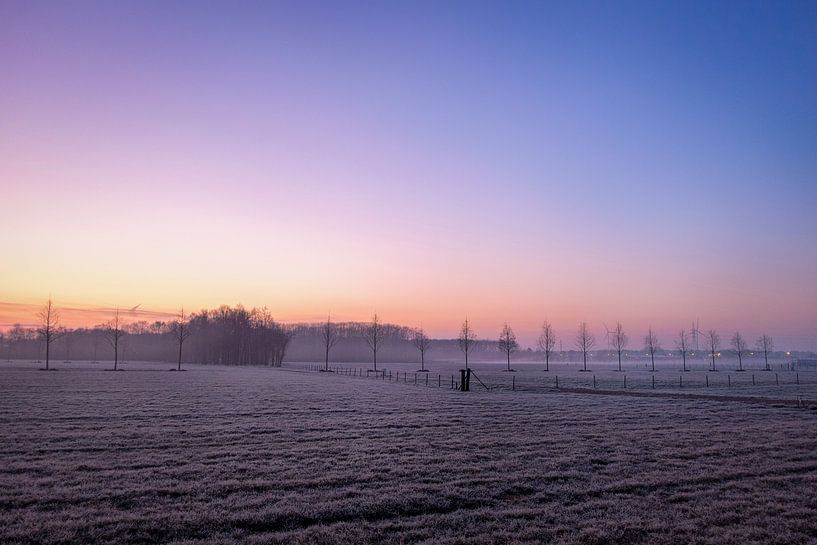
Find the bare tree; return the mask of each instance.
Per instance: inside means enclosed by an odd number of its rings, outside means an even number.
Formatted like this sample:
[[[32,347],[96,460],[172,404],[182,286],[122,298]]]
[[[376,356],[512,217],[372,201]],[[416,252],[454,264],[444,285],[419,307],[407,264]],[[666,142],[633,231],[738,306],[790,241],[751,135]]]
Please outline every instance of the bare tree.
[[[651,371],[655,373],[655,354],[660,348],[660,343],[657,337],[650,327],[647,334],[644,339],[645,348],[650,355],[651,359]]]
[[[467,319],[467,317],[462,326],[458,341],[459,346],[465,357],[465,364],[467,370],[468,368],[468,360],[470,352],[472,351],[476,342],[476,336]]]
[[[59,312],[54,306],[50,297],[38,313],[39,326],[37,331],[41,339],[44,343],[46,352],[45,369],[48,370],[50,361],[50,347],[59,335]]]
[[[120,345],[125,334],[124,325],[120,315],[119,309],[117,306],[113,319],[106,324],[104,330],[105,337],[107,341],[114,350],[114,371],[118,370],[118,360]]]
[[[579,326],[575,340],[575,343],[578,349],[582,352],[583,360],[583,367],[582,371],[587,372],[587,357],[588,353],[595,344],[595,338],[589,330],[586,322],[581,322]]]
[[[774,345],[772,337],[766,334],[764,334],[758,338],[757,343],[757,349],[764,353],[765,368],[766,372],[771,370],[769,365],[768,356],[769,352],[774,351]]]
[[[688,335],[686,331],[682,329],[679,333],[675,344],[677,349],[680,353],[682,357],[682,368],[683,372],[687,372],[686,363],[686,359],[687,353],[689,349],[689,339]]]
[[[618,371],[622,372],[622,353],[628,344],[629,339],[625,332],[621,323],[617,322],[615,329],[611,332],[611,341],[612,347],[616,350],[618,359]]]
[[[742,364],[742,357],[748,346],[746,341],[740,333],[741,332],[736,332],[733,336],[731,340],[731,346],[735,349],[739,362],[739,367],[737,371],[742,372],[744,371]]]
[[[510,326],[506,322],[503,326],[499,339],[498,344],[500,350],[505,353],[507,360],[507,371],[511,372],[512,370],[510,365],[511,355],[518,347],[518,343],[515,334]]]
[[[171,325],[170,332],[178,345],[178,354],[177,371],[181,371],[182,355],[182,351],[184,342],[191,334],[185,315],[183,307],[182,308],[178,319],[174,320]]]
[[[415,330],[412,339],[412,344],[417,348],[420,353],[421,359],[421,367],[420,372],[427,372],[424,366],[424,355],[430,348],[431,341],[424,331],[422,327]]]
[[[377,373],[377,353],[383,342],[384,328],[377,315],[378,314],[374,314],[365,334],[365,340],[373,353],[373,364],[374,372]]]
[[[329,356],[331,348],[338,342],[339,338],[337,330],[333,323],[331,321],[331,316],[328,316],[325,324],[322,329],[322,336],[325,352],[325,371],[329,371]]]
[[[716,355],[720,347],[720,337],[716,330],[710,329],[707,334],[707,340],[711,357],[711,364],[712,366],[711,371],[716,371],[715,361]]]
[[[549,321],[545,321],[542,325],[541,333],[538,339],[538,347],[545,353],[546,367],[545,371],[549,373],[549,360],[555,346],[556,340],[556,336],[553,327]]]

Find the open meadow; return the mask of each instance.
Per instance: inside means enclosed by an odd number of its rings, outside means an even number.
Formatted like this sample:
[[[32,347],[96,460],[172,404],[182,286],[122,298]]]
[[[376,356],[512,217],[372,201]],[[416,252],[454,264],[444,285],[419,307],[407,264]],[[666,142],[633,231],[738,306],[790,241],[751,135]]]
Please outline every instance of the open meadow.
[[[817,410],[709,399],[648,398],[553,391],[509,391],[505,388],[472,393],[292,368],[188,366],[186,372],[168,372],[168,364],[125,365],[126,372],[105,372],[106,364],[58,365],[60,371],[40,372],[35,364],[3,363],[0,372],[0,544],[133,543],[213,544],[218,543],[620,543],[801,544],[817,542]]]

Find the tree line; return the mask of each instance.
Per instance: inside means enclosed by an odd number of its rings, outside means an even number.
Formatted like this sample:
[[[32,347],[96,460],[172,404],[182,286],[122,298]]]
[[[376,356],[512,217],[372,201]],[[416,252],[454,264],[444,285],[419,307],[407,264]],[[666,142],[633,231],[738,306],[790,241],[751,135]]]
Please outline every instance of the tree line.
[[[113,310],[109,321],[90,328],[69,329],[61,325],[59,310],[49,298],[37,315],[38,327],[28,328],[16,325],[0,336],[0,350],[5,350],[6,358],[44,356],[46,369],[50,368],[54,343],[59,342],[66,362],[73,356],[96,361],[101,355],[112,356],[114,370],[126,354],[132,359],[176,362],[180,371],[183,360],[207,364],[281,366],[294,338],[313,348],[319,345],[325,371],[329,370],[331,361],[350,361],[360,355],[360,346],[369,351],[373,372],[378,372],[379,358],[384,347],[411,347],[420,363],[420,371],[426,371],[426,360],[430,352],[438,351],[450,356],[450,347],[455,344],[467,369],[475,351],[490,354],[501,353],[510,373],[514,356],[521,348],[509,323],[502,324],[498,337],[488,340],[479,340],[471,323],[466,317],[455,340],[431,340],[423,329],[384,323],[376,313],[368,323],[351,322],[335,323],[330,316],[322,323],[286,325],[276,321],[267,309],[222,306],[186,315],[182,309],[174,320],[166,321],[126,321],[118,309]],[[681,359],[684,371],[688,371],[687,360],[702,337],[711,370],[716,371],[722,343],[720,335],[714,328],[706,332],[681,329],[672,342],[673,349]],[[582,371],[587,371],[588,358],[597,346],[597,339],[586,322],[581,322],[567,339],[571,356],[581,357]],[[565,359],[561,344],[557,355],[556,346],[559,339],[552,323],[546,320],[542,324],[536,347],[547,372],[554,358]],[[623,357],[630,346],[630,337],[620,322],[611,330],[606,328],[607,354],[615,354],[621,372]],[[640,349],[650,357],[651,370],[655,372],[655,358],[667,352],[651,326],[643,335]],[[749,343],[739,331],[729,338],[729,345],[738,359],[738,370],[743,371],[743,361],[749,350]],[[775,351],[772,336],[763,333],[753,345],[763,357],[766,369],[770,369],[769,356]],[[337,346],[347,345],[347,352],[336,354]],[[534,353],[528,348],[528,362]]]

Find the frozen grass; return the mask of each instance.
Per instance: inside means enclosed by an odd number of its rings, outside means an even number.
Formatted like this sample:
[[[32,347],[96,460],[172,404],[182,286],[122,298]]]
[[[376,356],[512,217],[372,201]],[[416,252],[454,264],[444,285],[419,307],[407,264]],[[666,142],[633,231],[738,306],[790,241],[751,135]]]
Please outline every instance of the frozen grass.
[[[506,364],[490,363],[478,363],[471,366],[481,379],[493,390],[512,390],[541,393],[555,388],[557,375],[560,388],[574,388],[591,389],[595,387],[601,390],[623,391],[626,376],[626,390],[630,392],[664,392],[668,393],[734,397],[753,397],[785,401],[795,405],[798,398],[817,404],[817,371],[793,371],[777,369],[769,372],[754,368],[738,373],[733,367],[724,365],[718,372],[708,372],[698,363],[691,372],[681,372],[681,363],[662,361],[655,373],[633,364],[622,372],[616,372],[610,362],[596,362],[589,372],[581,372],[578,363],[558,363],[551,366],[550,372],[543,372],[544,364],[514,363],[512,373],[506,372]],[[430,363],[429,384],[435,387],[440,374],[442,384],[450,386],[452,375],[458,382],[461,363]],[[384,366],[396,381],[396,373],[400,371],[400,382],[413,383],[417,364],[389,363]],[[368,366],[359,363],[338,364],[341,368],[364,369]],[[476,394],[484,390],[479,383],[472,380],[472,388]],[[424,386],[426,379],[424,374],[416,373],[418,382]]]
[[[0,368],[0,542],[12,544],[99,543],[453,543],[735,543],[797,544],[817,542],[817,412],[705,400],[687,401],[557,393],[530,394],[502,392],[477,395],[327,374],[252,368],[193,367],[187,373],[171,373],[146,364],[144,372],[108,373],[90,368],[41,373],[29,368]]]

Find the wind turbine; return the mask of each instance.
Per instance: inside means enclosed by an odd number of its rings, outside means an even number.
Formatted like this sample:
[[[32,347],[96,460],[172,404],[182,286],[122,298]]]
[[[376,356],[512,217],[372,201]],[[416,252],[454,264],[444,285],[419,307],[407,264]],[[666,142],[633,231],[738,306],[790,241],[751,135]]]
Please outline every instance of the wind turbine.
[[[699,335],[703,334],[699,328],[699,319],[696,319],[692,325],[691,333],[695,351],[699,351]]]
[[[603,323],[606,333],[606,339],[607,345],[608,357],[610,356],[611,348],[611,340],[610,338],[611,332],[606,323]]]

